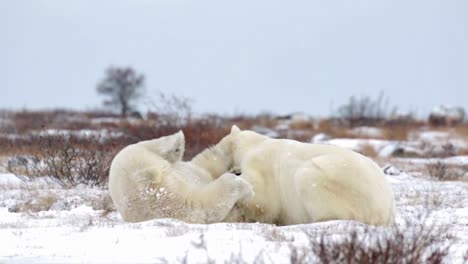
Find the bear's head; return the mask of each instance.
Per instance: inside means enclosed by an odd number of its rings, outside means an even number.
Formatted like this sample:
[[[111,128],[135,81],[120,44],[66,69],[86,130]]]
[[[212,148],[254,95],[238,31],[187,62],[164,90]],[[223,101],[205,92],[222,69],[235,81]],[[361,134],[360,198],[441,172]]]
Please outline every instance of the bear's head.
[[[144,141],[137,144],[144,147],[148,150],[158,155],[162,158],[170,163],[174,163],[182,160],[185,149],[185,138],[183,133],[184,132],[180,131],[176,133],[171,135],[170,135],[151,140]]]
[[[236,125],[232,125],[231,132],[229,136],[232,142],[232,146],[231,150],[234,154],[238,156],[240,155],[249,149],[270,138],[256,132],[248,130],[240,130]]]

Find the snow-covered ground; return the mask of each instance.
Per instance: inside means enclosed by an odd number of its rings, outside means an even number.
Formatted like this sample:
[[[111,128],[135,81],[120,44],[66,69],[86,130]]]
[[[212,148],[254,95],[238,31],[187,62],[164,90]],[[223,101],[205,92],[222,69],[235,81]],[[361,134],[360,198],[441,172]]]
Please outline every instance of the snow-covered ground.
[[[186,263],[231,263],[293,263],[298,250],[310,251],[310,241],[322,237],[343,239],[354,230],[362,230],[366,226],[352,221],[335,221],[283,227],[257,223],[222,223],[207,225],[188,224],[174,219],[160,219],[137,224],[125,223],[115,211],[106,190],[84,186],[65,188],[45,178],[39,178],[25,183],[0,167],[0,234],[0,263]],[[468,255],[468,182],[466,176],[454,181],[440,181],[431,179],[421,165],[434,161],[416,155],[410,158],[393,158],[392,153],[397,147],[420,154],[419,138],[429,141],[448,135],[427,131],[415,136],[416,140],[409,142],[397,142],[378,139],[330,139],[324,136],[315,138],[320,143],[339,145],[356,150],[365,145],[373,147],[381,165],[387,165],[385,171],[394,191],[397,204],[396,228],[372,228],[371,233],[377,237],[398,228],[403,229],[408,220],[417,221],[423,214],[425,221],[420,225],[431,225],[445,230],[438,239],[441,243],[451,244],[449,255],[444,263],[466,263]],[[437,158],[452,166],[468,166],[468,155],[443,158]],[[455,146],[465,148],[468,144],[467,140],[447,137],[455,142]],[[379,131],[373,130],[368,133],[378,136]]]
[[[208,225],[198,225],[188,224],[172,219],[163,219],[134,224],[124,223],[116,212],[107,210],[110,206],[106,190],[83,187],[67,189],[45,180],[39,180],[32,182],[22,182],[10,174],[0,174],[0,262],[29,263],[80,263],[84,262],[115,263],[123,262],[132,263],[172,263],[176,262],[203,263],[210,261],[221,263],[239,258],[248,263],[289,263],[291,259],[291,249],[306,246],[311,234],[320,235],[343,235],[363,225],[350,221],[335,221],[305,225],[278,227],[259,223],[223,223]],[[405,219],[415,217],[421,213],[427,212],[429,221],[435,221],[440,227],[448,227],[449,234],[440,239],[453,243],[447,263],[463,263],[465,253],[468,249],[468,182],[443,182],[413,177],[394,169],[391,175],[387,176],[394,190],[397,202],[397,225],[403,225]],[[386,231],[381,228],[374,231],[378,233]]]

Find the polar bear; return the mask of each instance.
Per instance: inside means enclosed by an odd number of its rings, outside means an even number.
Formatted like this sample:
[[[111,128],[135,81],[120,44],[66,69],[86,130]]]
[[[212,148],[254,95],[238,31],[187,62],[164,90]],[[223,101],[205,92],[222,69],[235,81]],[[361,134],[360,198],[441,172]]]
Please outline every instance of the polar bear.
[[[353,151],[335,146],[329,145],[303,143],[292,140],[282,139],[273,139],[248,130],[241,131],[234,125],[229,136],[234,137],[232,146],[234,167],[241,171],[241,176],[253,185],[255,195],[250,199],[238,202],[227,219],[232,221],[254,221],[284,225],[299,224],[332,220],[357,220],[368,224],[388,226],[393,223],[394,215],[394,195],[383,173],[377,164],[370,159]]]
[[[227,171],[232,164],[231,145],[230,136],[226,137],[217,145],[202,152],[190,162],[181,161],[185,148],[184,134],[180,131],[175,134],[130,145],[121,150],[113,159],[110,169],[108,186],[110,195],[118,211],[126,222],[138,222],[158,218],[174,218],[191,223],[206,223],[221,222],[232,209],[236,202],[253,196],[252,186],[245,180]]]

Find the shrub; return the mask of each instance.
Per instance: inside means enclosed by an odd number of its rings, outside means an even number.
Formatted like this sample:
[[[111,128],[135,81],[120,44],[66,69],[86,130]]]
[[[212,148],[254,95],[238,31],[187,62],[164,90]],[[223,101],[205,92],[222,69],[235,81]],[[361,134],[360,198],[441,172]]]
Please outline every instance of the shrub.
[[[432,160],[425,164],[427,172],[429,176],[437,180],[445,181],[458,180],[462,179],[465,175],[468,170],[468,165],[455,166],[451,166],[443,160]]]
[[[268,241],[273,241],[277,243],[289,243],[289,251],[288,260],[284,262],[293,264],[304,263],[344,263],[348,264],[361,263],[377,264],[384,263],[410,264],[417,263],[432,263],[436,264],[446,262],[453,242],[446,226],[438,224],[423,214],[421,214],[412,220],[408,219],[401,225],[390,228],[373,227],[362,224],[349,226],[352,230],[348,234],[336,235],[333,231],[319,230],[308,230],[304,227],[304,233],[307,238],[305,245],[288,236],[277,227],[268,225],[260,230]],[[230,257],[226,259],[226,263],[274,263],[272,256],[262,250],[253,259],[247,260],[242,253],[242,245],[238,251],[232,250]],[[198,239],[192,242],[194,249],[202,252],[196,256],[204,256],[205,262],[216,262],[209,253],[208,246],[203,234]],[[187,263],[189,259],[188,250],[180,262]],[[165,259],[159,259],[164,263],[170,263]],[[461,257],[466,258],[466,255]]]
[[[190,122],[192,118],[192,101],[188,98],[171,94],[171,95],[164,94],[163,92],[158,92],[156,95],[156,100],[149,100],[148,102],[149,106],[156,112],[150,112],[148,116],[152,119],[156,120],[164,125],[181,126]]]
[[[323,118],[325,119],[321,119],[318,123],[317,133],[325,133],[325,134],[335,138],[344,138],[353,137],[352,133],[351,133],[349,128],[344,126],[338,119],[332,118]]]
[[[447,256],[452,243],[449,238],[448,228],[439,226],[435,223],[427,218],[420,216],[411,221],[408,220],[403,226],[395,227],[390,230],[383,230],[368,226],[364,227],[361,231],[355,230],[343,238],[339,239],[322,235],[317,239],[314,237],[310,237],[310,244],[308,249],[301,254],[296,253],[290,255],[296,258],[299,255],[301,259],[305,259],[309,260],[313,259],[319,263],[441,263]]]
[[[430,145],[429,154],[430,157],[440,157],[444,158],[454,156],[457,154],[457,151],[453,143],[449,142],[447,142],[439,146],[439,148],[433,145]]]
[[[206,119],[204,120],[192,121],[186,125],[183,129],[186,141],[186,148],[184,158],[189,159],[193,158],[194,156],[202,151],[207,148],[218,143],[222,138],[230,133],[230,126],[217,124],[212,122],[211,119]]]
[[[119,140],[121,140],[120,144],[123,146],[145,140],[155,139],[160,137],[175,133],[181,129],[181,127],[176,125],[168,124],[163,124],[152,121],[153,122],[134,123],[124,120],[117,125],[116,130],[121,132],[125,135]]]
[[[114,117],[110,114],[95,112],[84,112],[64,110],[36,111],[22,110],[24,111],[13,112],[4,120],[8,120],[7,126],[2,129],[7,130],[6,132],[24,135],[29,133],[47,129],[65,129],[70,130],[93,129],[97,129],[102,128],[90,122],[92,118],[101,117]]]
[[[30,179],[39,176],[48,176],[63,185],[87,184],[93,186],[97,186],[102,185],[107,182],[108,173],[111,160],[115,154],[115,150],[111,144],[104,143],[100,136],[93,136],[81,138],[64,134],[50,136],[40,136],[33,139],[40,150],[28,156],[17,156],[9,159],[7,170],[22,179]]]
[[[359,97],[351,96],[348,102],[337,109],[337,113],[338,115],[344,123],[352,127],[356,126],[371,125],[378,125],[383,123],[389,116],[391,112],[396,112],[396,107],[390,111],[389,108],[388,99],[385,97],[383,92],[381,92],[376,99],[367,96],[363,96]]]

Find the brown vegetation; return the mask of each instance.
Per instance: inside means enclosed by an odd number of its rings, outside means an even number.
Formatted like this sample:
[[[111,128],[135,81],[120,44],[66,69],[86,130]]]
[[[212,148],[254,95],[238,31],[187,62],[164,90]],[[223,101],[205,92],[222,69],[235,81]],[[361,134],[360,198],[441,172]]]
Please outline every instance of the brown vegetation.
[[[448,235],[447,230],[432,224],[423,223],[414,223],[408,226],[402,227],[396,227],[387,233],[377,233],[371,228],[367,227],[362,232],[355,230],[343,239],[335,239],[328,237],[321,236],[318,241],[311,239],[310,250],[315,256],[318,263],[421,263],[442,263],[449,253],[450,243],[446,239]]]
[[[374,135],[367,135],[357,132],[356,128],[338,118],[325,118],[318,120],[302,120],[292,122],[268,113],[256,115],[239,115],[231,117],[224,117],[217,115],[211,115],[200,118],[194,118],[191,112],[190,103],[184,99],[177,100],[172,97],[159,99],[158,105],[166,112],[150,113],[150,119],[134,119],[122,118],[118,115],[106,112],[78,112],[65,110],[2,112],[0,118],[0,147],[2,156],[13,157],[9,169],[20,177],[47,175],[53,177],[57,177],[58,181],[69,184],[87,183],[100,185],[104,183],[110,162],[115,154],[126,145],[141,141],[160,137],[183,130],[186,138],[186,151],[184,159],[188,160],[204,149],[215,144],[223,137],[228,134],[231,126],[236,123],[241,129],[251,129],[256,126],[268,128],[278,132],[280,137],[289,138],[309,143],[313,136],[322,133],[333,138],[377,138],[398,141],[405,141],[411,139],[411,135],[427,126],[426,122],[411,120],[401,120],[387,119],[374,125],[381,133]],[[421,147],[428,151],[428,157],[443,157],[468,154],[468,149],[455,146],[449,142],[441,147],[434,148],[431,141]],[[468,140],[468,125],[459,124],[453,127],[436,127],[437,131],[446,132]],[[428,165],[427,169],[434,178],[446,179],[450,173],[445,173],[446,169],[436,164]],[[363,154],[373,157],[377,155],[376,150],[369,145],[362,148]],[[164,106],[176,102],[183,111],[177,113],[177,109]],[[386,111],[376,109],[378,103],[369,108],[379,114]],[[363,99],[363,104],[371,101]],[[74,179],[78,174],[81,179]]]
[[[34,112],[22,111],[12,115],[13,123],[6,134],[0,136],[0,147],[3,156],[10,156],[7,169],[24,180],[39,176],[49,176],[64,185],[87,184],[101,186],[105,185],[111,160],[119,150],[128,145],[139,141],[157,138],[183,130],[186,138],[186,148],[185,159],[189,159],[202,150],[217,143],[222,137],[229,133],[231,123],[224,120],[220,122],[215,119],[199,119],[181,124],[175,124],[168,122],[161,124],[160,120],[134,120],[123,118],[119,119],[114,115],[106,115],[102,113],[89,113],[54,111],[50,112]],[[111,117],[111,120],[103,122],[92,122],[91,118]]]
[[[416,125],[418,124],[397,123],[397,124],[386,125],[382,127],[383,134],[383,138],[387,140],[404,141],[408,140],[409,138],[410,133],[417,130],[420,126]]]
[[[468,176],[468,164],[458,165],[451,165],[443,160],[432,160],[426,164],[426,169],[429,176],[437,180],[445,181],[466,180]]]
[[[361,144],[359,148],[360,150],[359,152],[364,155],[368,157],[377,157],[378,155],[378,154],[374,147],[370,144]]]
[[[355,96],[351,96],[348,101],[348,102],[342,105],[336,110],[338,118],[342,123],[351,127],[362,126],[374,126],[383,124],[387,121],[391,114],[396,112],[396,106],[390,109],[387,96],[386,98],[383,92],[381,92],[376,99],[366,96],[357,97]]]
[[[36,149],[26,156],[22,155],[13,157],[9,160],[7,169],[19,177],[25,179],[30,179],[31,177],[48,176],[63,185],[74,185],[83,183],[93,185],[104,185],[107,181],[108,173],[110,162],[115,153],[111,150],[111,145],[102,143],[99,136],[83,138],[62,134],[51,136],[42,136],[34,137],[30,140],[35,143]]]

